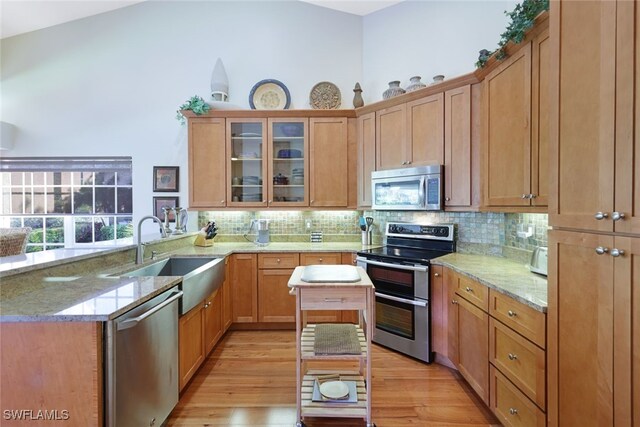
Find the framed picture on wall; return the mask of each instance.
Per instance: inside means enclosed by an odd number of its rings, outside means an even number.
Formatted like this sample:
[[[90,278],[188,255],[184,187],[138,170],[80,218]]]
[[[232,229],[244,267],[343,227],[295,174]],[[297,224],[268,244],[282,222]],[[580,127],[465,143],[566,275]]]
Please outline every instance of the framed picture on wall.
[[[153,166],[153,192],[175,192],[179,191],[179,166]]]
[[[179,197],[175,197],[153,196],[153,209],[154,215],[164,222],[165,218],[163,207],[173,207],[179,206]],[[171,211],[169,215],[169,222],[175,222],[175,212]]]

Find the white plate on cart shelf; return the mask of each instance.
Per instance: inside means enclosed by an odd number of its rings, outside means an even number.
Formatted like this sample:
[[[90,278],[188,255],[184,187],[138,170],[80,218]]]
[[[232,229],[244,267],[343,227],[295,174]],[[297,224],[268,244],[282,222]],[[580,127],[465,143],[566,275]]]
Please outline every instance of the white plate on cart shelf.
[[[328,381],[323,383],[319,387],[320,393],[325,397],[329,399],[341,399],[349,395],[349,389],[348,385],[344,382],[340,381]]]

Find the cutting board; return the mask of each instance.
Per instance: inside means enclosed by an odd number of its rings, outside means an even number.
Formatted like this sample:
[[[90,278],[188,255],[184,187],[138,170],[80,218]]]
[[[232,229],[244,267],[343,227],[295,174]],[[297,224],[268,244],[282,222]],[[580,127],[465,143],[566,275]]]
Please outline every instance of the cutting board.
[[[359,274],[355,266],[345,265],[312,265],[310,266],[306,266],[301,276],[301,280],[308,283],[348,283],[359,282],[361,279]]]

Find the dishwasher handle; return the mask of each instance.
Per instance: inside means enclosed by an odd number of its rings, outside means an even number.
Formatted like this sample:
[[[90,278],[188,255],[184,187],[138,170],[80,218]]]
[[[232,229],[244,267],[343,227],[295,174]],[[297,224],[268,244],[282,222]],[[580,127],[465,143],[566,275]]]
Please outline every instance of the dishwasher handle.
[[[131,328],[137,325],[141,321],[178,299],[183,296],[183,291],[178,291],[168,298],[168,299],[140,315],[136,317],[117,323],[117,330],[119,331]]]

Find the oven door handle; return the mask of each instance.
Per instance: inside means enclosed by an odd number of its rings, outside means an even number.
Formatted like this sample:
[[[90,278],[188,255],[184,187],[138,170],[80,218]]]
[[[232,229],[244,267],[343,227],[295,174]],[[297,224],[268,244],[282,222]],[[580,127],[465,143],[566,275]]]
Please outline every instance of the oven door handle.
[[[412,300],[407,299],[393,296],[377,292],[375,292],[375,296],[380,298],[408,304],[421,307],[427,307],[428,303],[428,302],[424,301],[420,301]]]
[[[361,262],[367,264],[399,269],[403,270],[407,270],[421,272],[428,272],[428,267],[426,266],[422,267],[388,263],[381,262],[369,260],[363,257],[357,257],[355,262]]]

